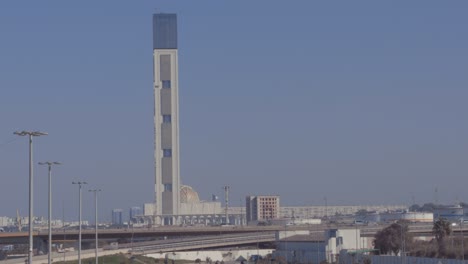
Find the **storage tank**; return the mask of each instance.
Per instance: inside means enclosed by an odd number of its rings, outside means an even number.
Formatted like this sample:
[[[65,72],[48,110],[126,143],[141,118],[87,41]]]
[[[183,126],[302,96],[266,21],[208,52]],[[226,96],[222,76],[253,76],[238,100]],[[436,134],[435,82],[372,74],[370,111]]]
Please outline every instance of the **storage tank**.
[[[425,212],[407,212],[401,215],[401,219],[404,220],[411,222],[433,222],[433,213]]]

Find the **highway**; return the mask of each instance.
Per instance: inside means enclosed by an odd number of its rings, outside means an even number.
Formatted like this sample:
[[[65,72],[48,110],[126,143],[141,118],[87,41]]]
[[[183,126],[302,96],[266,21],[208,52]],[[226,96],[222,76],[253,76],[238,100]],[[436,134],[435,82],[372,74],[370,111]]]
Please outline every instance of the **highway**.
[[[275,240],[275,232],[268,232],[266,233],[236,234],[232,234],[217,236],[202,236],[195,238],[186,238],[159,240],[146,242],[132,243],[120,245],[115,249],[99,249],[99,256],[111,255],[119,253],[130,254],[136,254],[140,255],[154,253],[159,253],[172,252],[184,250],[198,250],[210,248],[233,246],[239,246],[267,242],[271,242]],[[52,258],[56,260],[77,260],[77,251],[61,253],[53,253]],[[47,255],[42,255],[33,257],[33,264],[47,263]],[[22,258],[0,261],[0,264],[15,264],[24,263],[25,257]],[[82,258],[94,258],[95,250],[82,250]]]
[[[218,226],[212,227],[169,227],[144,228],[112,229],[102,229],[98,230],[100,239],[121,239],[125,238],[129,239],[134,238],[151,237],[156,238],[190,236],[213,235],[250,233],[253,232],[266,232],[271,231],[284,230],[284,227],[276,226],[242,226],[222,227]],[[57,229],[53,231],[53,240],[76,240],[78,237],[78,230],[65,230]],[[15,239],[27,239],[29,233],[25,232],[5,232],[0,234],[0,244],[4,241]],[[95,232],[94,229],[86,229],[82,231],[82,239],[94,239]],[[34,232],[34,237],[44,240],[47,240],[48,236],[48,230],[38,232]],[[288,230],[293,230],[293,228],[288,228]]]
[[[236,246],[275,241],[275,231],[309,230],[311,232],[322,232],[327,229],[341,228],[342,229],[361,229],[361,237],[372,237],[378,231],[390,225],[329,225],[323,224],[321,225],[285,226],[219,227],[160,227],[153,229],[115,229],[99,230],[99,235],[100,239],[131,241],[135,238],[145,238],[154,239],[151,241],[134,243],[120,244],[117,249],[111,251],[102,249],[100,254],[114,254],[118,252],[142,254],[168,252],[186,250],[199,250],[209,248]],[[409,224],[409,232],[419,236],[432,236],[432,223],[425,224]],[[6,244],[15,239],[18,243],[26,243],[27,237],[27,232],[21,233],[0,233],[0,244]],[[65,236],[67,240],[77,240],[77,230],[58,233],[54,233],[53,238],[56,241],[63,240]],[[85,230],[83,233],[83,239],[89,241],[94,239],[94,230]],[[35,239],[47,240],[47,232],[35,232]],[[460,226],[454,226],[452,229],[455,234],[461,234]],[[77,252],[67,252],[68,258],[72,258]],[[20,262],[8,262],[0,261],[1,264],[18,263]],[[464,234],[468,234],[467,228],[463,227]],[[57,254],[55,256],[63,256],[63,253]],[[36,257],[41,259],[41,256]]]
[[[210,236],[195,238],[177,239],[167,240],[151,242],[152,243],[145,242],[132,245],[131,252],[135,254],[145,254],[152,253],[169,252],[185,250],[199,250],[209,248],[232,246],[239,246],[267,242],[275,242],[275,232],[265,232],[267,233],[243,234],[239,234],[216,236]]]
[[[292,230],[300,230],[323,231],[327,229],[360,229],[363,236],[372,236],[378,231],[386,227],[391,224],[369,225],[357,225],[343,224],[339,225],[333,224],[322,224],[318,225],[277,226],[244,226],[222,227],[218,226],[214,227],[209,226],[205,227],[159,227],[153,228],[103,229],[98,230],[100,239],[125,239],[129,240],[133,238],[150,238],[162,239],[172,237],[183,237],[230,234],[238,234]],[[77,240],[78,236],[78,230],[69,230],[65,231],[58,229],[53,231],[53,240],[57,241],[62,240]],[[0,235],[0,243],[7,243],[14,240],[27,240],[28,232],[2,232]],[[423,235],[431,234],[432,230],[432,223],[409,224],[410,232]],[[94,230],[90,229],[84,229],[82,235],[83,240],[90,239],[94,239]],[[41,239],[45,241],[48,237],[48,230],[38,232],[34,232],[34,237]],[[460,232],[460,226],[456,226],[452,228],[454,233]],[[463,226],[463,232],[468,233],[468,227]]]

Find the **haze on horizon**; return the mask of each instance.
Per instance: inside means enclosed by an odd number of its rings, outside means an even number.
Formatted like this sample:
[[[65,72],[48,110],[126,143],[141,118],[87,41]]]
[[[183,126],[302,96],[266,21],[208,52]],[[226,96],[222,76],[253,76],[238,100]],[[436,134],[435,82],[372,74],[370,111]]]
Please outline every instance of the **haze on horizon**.
[[[466,121],[468,90],[468,16],[468,2],[411,1],[372,2],[362,1],[341,3],[300,1],[288,2],[278,1],[194,2],[142,1],[129,3],[124,1],[36,2],[12,2],[0,2],[0,176],[0,216],[15,216],[17,208],[26,217],[28,196],[28,154],[27,139],[14,136],[13,131],[26,129],[46,131],[50,135],[34,139],[34,162],[52,160],[64,163],[53,170],[54,218],[61,218],[64,207],[67,220],[77,218],[78,190],[71,182],[79,179],[89,181],[89,188],[100,188],[100,220],[110,219],[110,209],[137,206],[153,201],[154,176],[153,159],[152,20],[153,12],[178,13],[181,181],[197,190],[201,198],[207,200],[214,194],[223,197],[222,186],[230,185],[230,205],[239,206],[247,194],[280,194],[282,205],[323,205],[325,195],[329,205],[364,204],[404,204],[434,202],[436,187],[438,202],[447,204],[468,200],[468,125]],[[35,165],[35,215],[47,215],[47,169]],[[93,213],[92,194],[84,192],[84,216],[90,220]]]

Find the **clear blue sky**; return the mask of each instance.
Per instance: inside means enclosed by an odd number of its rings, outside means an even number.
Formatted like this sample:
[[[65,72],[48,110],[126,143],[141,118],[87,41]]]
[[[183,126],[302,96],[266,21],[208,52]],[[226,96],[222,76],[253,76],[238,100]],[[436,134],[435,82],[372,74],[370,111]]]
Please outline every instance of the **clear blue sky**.
[[[437,186],[439,202],[454,203],[456,199],[468,201],[468,125],[466,116],[468,112],[468,3],[463,1],[268,1],[1,1],[0,6],[0,185],[1,215],[13,216],[18,208],[22,215],[27,215],[28,187],[28,168],[27,139],[13,136],[12,131],[25,129],[46,131],[51,135],[35,139],[35,161],[56,160],[64,163],[53,171],[55,217],[61,217],[64,205],[66,218],[76,218],[78,193],[71,181],[80,179],[88,181],[91,188],[103,188],[100,201],[102,219],[109,219],[111,208],[127,208],[153,200],[152,13],[157,12],[177,13],[179,34],[181,179],[183,183],[193,186],[204,200],[214,193],[222,197],[222,185],[231,185],[231,203],[237,206],[246,194],[279,194],[283,205],[323,204],[325,195],[329,204],[410,204],[413,196],[418,203],[434,201]],[[45,216],[47,211],[47,168],[35,166],[35,213]],[[92,194],[84,194],[84,216],[91,218],[93,211]]]

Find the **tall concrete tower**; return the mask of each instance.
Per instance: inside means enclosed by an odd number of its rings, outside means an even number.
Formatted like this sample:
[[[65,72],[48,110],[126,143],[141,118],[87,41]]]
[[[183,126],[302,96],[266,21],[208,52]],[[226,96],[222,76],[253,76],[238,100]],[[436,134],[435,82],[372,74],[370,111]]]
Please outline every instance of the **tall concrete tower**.
[[[154,141],[155,173],[155,210],[156,220],[165,225],[172,225],[176,223],[180,207],[179,143],[179,126],[178,103],[178,63],[177,40],[177,19],[176,14],[153,14],[153,48],[154,70],[154,99],[155,103],[154,114]]]

